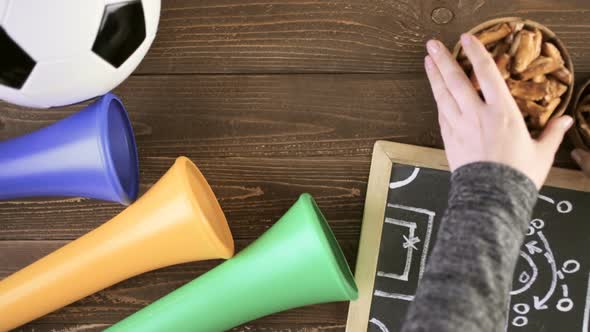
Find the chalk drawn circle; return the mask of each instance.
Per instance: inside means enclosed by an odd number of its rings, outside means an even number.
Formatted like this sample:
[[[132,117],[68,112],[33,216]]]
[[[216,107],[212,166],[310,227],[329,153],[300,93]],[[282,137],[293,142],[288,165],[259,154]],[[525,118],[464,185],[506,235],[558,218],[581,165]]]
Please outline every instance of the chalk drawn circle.
[[[516,316],[512,322],[512,325],[518,327],[522,327],[527,325],[528,324],[528,320],[526,317],[522,316]]]
[[[520,304],[515,304],[513,308],[515,312],[521,315],[523,315],[527,314],[530,310],[530,306],[528,304],[524,303],[518,303]]]
[[[530,236],[534,234],[535,232],[535,228],[531,226],[529,226],[527,231],[526,236]]]
[[[572,274],[578,272],[580,269],[580,264],[578,261],[574,260],[567,260],[569,261],[564,262],[562,269],[563,272],[568,274]]]
[[[528,283],[531,279],[531,275],[525,271],[523,271],[520,275],[518,279],[520,283],[524,284]]]
[[[543,220],[539,219],[533,219],[530,223],[534,228],[539,230],[545,227],[545,222]]]
[[[556,306],[559,311],[563,312],[567,312],[571,311],[574,305],[573,301],[569,298],[563,298],[558,301],[557,306]]]
[[[565,201],[560,201],[556,206],[558,212],[563,214],[571,212],[573,210],[573,206],[571,202],[567,201],[563,200]]]

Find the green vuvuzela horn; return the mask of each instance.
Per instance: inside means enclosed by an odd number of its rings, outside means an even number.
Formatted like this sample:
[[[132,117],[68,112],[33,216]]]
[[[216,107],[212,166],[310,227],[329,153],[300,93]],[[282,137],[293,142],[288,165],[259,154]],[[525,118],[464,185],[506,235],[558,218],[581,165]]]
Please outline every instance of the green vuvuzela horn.
[[[224,331],[241,324],[273,313],[311,304],[353,300],[359,296],[353,276],[342,252],[324,217],[310,194],[303,194],[281,219],[257,240],[236,256],[108,329],[107,332],[128,331],[200,331]]]

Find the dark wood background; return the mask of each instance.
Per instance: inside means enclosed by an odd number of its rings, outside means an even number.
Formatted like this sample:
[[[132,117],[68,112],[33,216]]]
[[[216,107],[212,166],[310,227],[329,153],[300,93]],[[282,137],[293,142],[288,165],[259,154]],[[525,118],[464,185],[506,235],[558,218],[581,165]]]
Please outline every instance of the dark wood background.
[[[422,67],[425,40],[436,36],[452,47],[462,32],[487,19],[502,16],[523,16],[546,24],[562,38],[573,57],[578,82],[590,76],[590,3],[586,0],[464,0],[446,1],[424,0],[204,0],[164,0],[159,32],[153,47],[135,74],[114,91],[122,98],[132,118],[140,153],[142,193],[170,167],[175,157],[183,154],[194,160],[211,183],[230,222],[238,249],[242,249],[272,225],[303,191],[312,193],[325,213],[352,266],[355,261],[372,147],[375,140],[382,139],[433,147],[442,147],[436,120],[436,111]],[[120,205],[81,198],[0,202],[0,279],[97,227],[122,210]],[[22,327],[22,331],[98,331],[123,318],[196,277],[220,262],[212,261],[170,267],[142,275],[98,293]],[[270,316],[234,329],[238,331],[343,331],[346,323],[347,303],[338,303],[307,307]],[[81,106],[47,110],[31,110],[0,103],[0,139],[7,139],[38,129],[79,110]],[[555,163],[560,166],[574,167],[568,156],[571,145],[566,142]]]

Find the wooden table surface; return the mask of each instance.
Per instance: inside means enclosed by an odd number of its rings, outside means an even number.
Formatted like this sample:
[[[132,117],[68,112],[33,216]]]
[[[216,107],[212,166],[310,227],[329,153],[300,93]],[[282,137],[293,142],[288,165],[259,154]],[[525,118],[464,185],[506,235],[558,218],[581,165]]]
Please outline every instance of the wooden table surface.
[[[329,221],[352,266],[355,261],[372,146],[379,139],[442,148],[436,121],[436,111],[423,70],[424,42],[434,36],[453,46],[460,33],[487,19],[502,16],[522,16],[546,24],[562,38],[573,57],[578,82],[590,76],[590,3],[586,0],[331,0],[164,0],[158,36],[145,60],[131,77],[114,91],[122,98],[132,118],[140,154],[142,193],[170,167],[175,157],[184,154],[196,162],[211,183],[230,222],[239,251],[273,225],[302,192],[313,193]],[[123,209],[116,204],[78,198],[0,202],[0,279],[97,227]],[[22,327],[21,331],[97,331],[109,326],[217,265],[219,260],[168,267],[127,280]],[[296,309],[264,318],[235,329],[239,331],[343,331],[346,323],[347,303],[337,303]],[[7,139],[38,129],[79,110],[81,106],[47,110],[31,110],[0,103],[0,139]],[[567,153],[571,146],[566,141],[555,162],[560,166],[573,167]]]

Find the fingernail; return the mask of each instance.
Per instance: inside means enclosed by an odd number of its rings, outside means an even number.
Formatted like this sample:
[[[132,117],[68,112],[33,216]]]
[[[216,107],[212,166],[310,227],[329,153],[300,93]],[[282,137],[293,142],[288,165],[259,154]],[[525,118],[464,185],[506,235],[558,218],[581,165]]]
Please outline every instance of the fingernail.
[[[461,35],[461,41],[463,45],[470,45],[472,42],[473,41],[473,37],[469,34],[468,34],[465,33]]]
[[[440,49],[440,42],[439,42],[436,40],[429,40],[427,43],[427,48],[429,53],[433,55],[438,53]]]
[[[581,151],[578,149],[576,149],[571,152],[571,156],[579,165],[582,161]]]
[[[426,56],[425,59],[425,65],[428,70],[430,70],[434,68],[434,66],[432,58],[430,56]]]
[[[570,116],[565,116],[563,117],[567,119],[562,122],[562,124],[563,128],[567,130],[568,129],[574,124],[574,121],[572,117]]]

